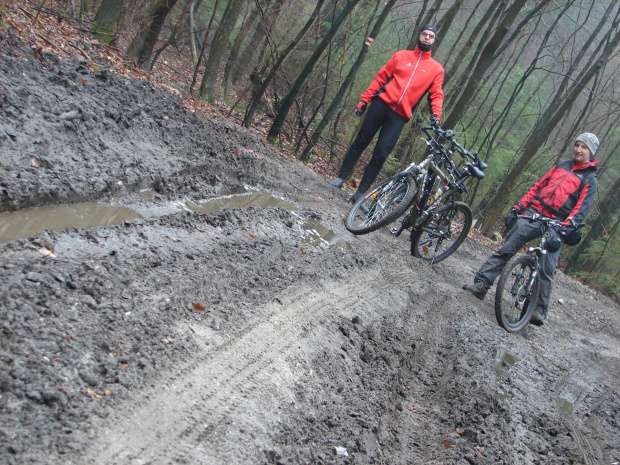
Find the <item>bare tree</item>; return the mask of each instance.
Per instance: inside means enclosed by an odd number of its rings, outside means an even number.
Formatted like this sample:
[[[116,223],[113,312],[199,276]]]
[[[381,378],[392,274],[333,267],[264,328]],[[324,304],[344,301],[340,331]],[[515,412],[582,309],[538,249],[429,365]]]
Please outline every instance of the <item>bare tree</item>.
[[[91,29],[95,36],[104,42],[109,44],[113,42],[115,30],[123,7],[123,0],[103,0],[95,16]]]
[[[361,0],[348,0],[340,12],[325,35],[317,46],[314,52],[307,62],[287,95],[282,101],[267,137],[268,142],[275,143],[279,136],[287,116],[295,100],[306,80],[314,68],[318,60],[344,21],[353,9]]]
[[[264,93],[273,80],[277,72],[288,55],[292,52],[314,22],[318,16],[324,0],[318,0],[313,12],[308,19],[304,26],[281,54],[273,65],[268,75],[263,80],[260,74],[254,78],[258,83],[253,93],[252,98],[247,108],[243,122],[244,126],[249,127],[253,119],[254,114]]]
[[[128,57],[134,60],[138,66],[142,67],[150,65],[149,59],[159,36],[162,27],[167,16],[178,0],[154,0],[147,16],[142,24],[138,33],[134,38],[128,48],[127,53]]]
[[[215,33],[214,39],[208,59],[205,66],[205,71],[201,83],[199,94],[204,100],[215,103],[215,93],[216,81],[219,71],[220,64],[228,45],[228,40],[233,30],[235,24],[241,12],[242,5],[245,0],[229,0],[221,22]]]

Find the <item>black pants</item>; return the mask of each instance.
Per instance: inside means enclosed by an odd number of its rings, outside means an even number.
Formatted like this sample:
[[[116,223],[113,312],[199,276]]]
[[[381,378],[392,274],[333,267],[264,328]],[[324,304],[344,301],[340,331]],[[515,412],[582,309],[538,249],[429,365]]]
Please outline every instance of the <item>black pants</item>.
[[[396,144],[403,128],[408,120],[394,111],[380,99],[376,98],[370,104],[363,123],[344,160],[338,177],[345,179],[351,174],[362,153],[371,142],[376,134],[380,130],[379,136],[371,159],[365,171],[357,191],[362,193],[368,190],[376,179],[384,163]]]

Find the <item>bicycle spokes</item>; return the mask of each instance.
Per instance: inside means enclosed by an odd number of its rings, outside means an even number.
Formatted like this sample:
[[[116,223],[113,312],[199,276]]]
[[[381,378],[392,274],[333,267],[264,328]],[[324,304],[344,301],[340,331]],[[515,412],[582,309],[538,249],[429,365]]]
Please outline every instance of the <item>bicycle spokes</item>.
[[[527,325],[537,302],[539,283],[536,270],[537,262],[535,257],[525,254],[513,258],[504,268],[497,285],[495,303],[495,309],[496,317],[500,325],[510,332],[517,332]]]

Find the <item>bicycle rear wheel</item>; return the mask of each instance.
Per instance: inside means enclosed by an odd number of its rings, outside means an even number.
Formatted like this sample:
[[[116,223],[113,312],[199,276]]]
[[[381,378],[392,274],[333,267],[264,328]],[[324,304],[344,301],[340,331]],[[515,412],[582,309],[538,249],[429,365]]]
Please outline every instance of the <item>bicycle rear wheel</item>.
[[[411,254],[431,263],[437,263],[443,260],[453,253],[462,243],[466,237],[472,225],[472,213],[470,207],[462,202],[455,202],[454,204],[450,203],[435,208],[429,212],[429,217],[425,223],[413,229],[411,237]]]
[[[498,324],[509,332],[517,332],[523,329],[529,322],[537,304],[539,292],[539,280],[535,272],[535,258],[529,255],[522,254],[512,258],[505,266],[497,285],[495,300],[495,313]]]
[[[361,235],[374,231],[394,221],[404,213],[411,204],[417,191],[417,187],[412,176],[407,175],[397,180],[391,178],[376,186],[361,197],[352,207],[345,221],[346,228],[354,234]]]

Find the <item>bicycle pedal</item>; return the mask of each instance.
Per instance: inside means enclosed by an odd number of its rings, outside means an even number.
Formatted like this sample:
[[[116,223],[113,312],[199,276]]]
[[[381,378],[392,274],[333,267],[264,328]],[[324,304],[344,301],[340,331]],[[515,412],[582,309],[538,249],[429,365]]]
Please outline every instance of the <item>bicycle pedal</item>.
[[[402,227],[398,228],[394,228],[396,227],[390,229],[390,233],[396,237],[399,237],[403,230],[403,228]]]

